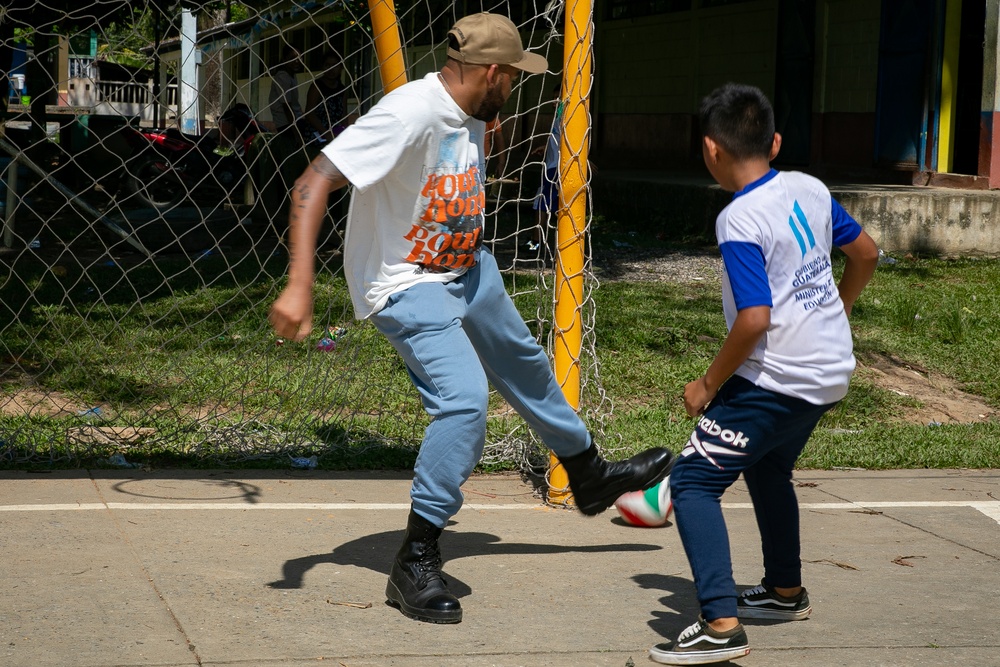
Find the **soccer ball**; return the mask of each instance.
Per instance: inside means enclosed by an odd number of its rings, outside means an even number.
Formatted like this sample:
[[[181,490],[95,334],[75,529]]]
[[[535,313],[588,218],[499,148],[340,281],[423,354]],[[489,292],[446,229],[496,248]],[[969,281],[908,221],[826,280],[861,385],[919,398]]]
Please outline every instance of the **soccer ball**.
[[[637,491],[624,494],[615,502],[615,506],[624,521],[630,525],[642,527],[658,527],[666,524],[672,511],[672,503],[670,495],[669,475],[646,491]]]

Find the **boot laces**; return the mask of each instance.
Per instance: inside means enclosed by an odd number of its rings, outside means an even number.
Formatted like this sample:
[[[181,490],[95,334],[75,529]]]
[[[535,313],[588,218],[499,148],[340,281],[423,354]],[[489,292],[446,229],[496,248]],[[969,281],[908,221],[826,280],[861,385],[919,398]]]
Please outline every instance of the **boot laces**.
[[[444,584],[444,579],[441,573],[442,561],[440,550],[434,546],[427,546],[421,553],[417,563],[419,575],[417,580],[421,587],[425,587],[433,581],[439,581]]]

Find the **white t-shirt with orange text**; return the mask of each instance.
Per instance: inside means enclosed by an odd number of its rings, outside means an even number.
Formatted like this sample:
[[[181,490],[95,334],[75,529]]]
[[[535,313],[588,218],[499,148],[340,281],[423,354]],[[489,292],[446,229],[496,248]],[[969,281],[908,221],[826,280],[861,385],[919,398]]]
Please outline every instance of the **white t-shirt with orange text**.
[[[345,274],[357,318],[362,320],[382,308],[392,294],[422,282],[451,282],[473,266],[482,243],[485,196],[482,171],[485,123],[469,116],[453,101],[436,72],[400,87],[389,94],[322,150],[353,186],[345,243]]]

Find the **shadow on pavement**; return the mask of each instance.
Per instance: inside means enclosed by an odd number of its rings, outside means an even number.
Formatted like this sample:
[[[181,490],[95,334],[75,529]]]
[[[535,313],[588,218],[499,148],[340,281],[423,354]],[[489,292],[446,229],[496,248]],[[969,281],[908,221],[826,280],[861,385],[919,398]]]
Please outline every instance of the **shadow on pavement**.
[[[273,589],[297,589],[302,587],[305,574],[315,566],[323,564],[350,565],[367,568],[388,576],[393,557],[402,542],[404,530],[398,530],[367,535],[339,546],[333,552],[306,556],[286,561],[282,569],[283,578],[267,585]],[[651,551],[663,548],[656,545],[627,543],[615,544],[571,546],[530,543],[505,543],[496,535],[478,532],[446,532],[441,539],[442,552],[446,555],[446,560],[479,556],[530,555]],[[470,595],[472,589],[465,583],[448,574],[446,565],[444,569],[451,593],[460,598]]]

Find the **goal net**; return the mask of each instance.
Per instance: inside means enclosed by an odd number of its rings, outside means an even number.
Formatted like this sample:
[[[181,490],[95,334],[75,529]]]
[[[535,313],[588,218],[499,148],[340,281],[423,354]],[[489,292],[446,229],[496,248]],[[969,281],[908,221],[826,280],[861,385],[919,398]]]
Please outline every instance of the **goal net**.
[[[290,186],[323,144],[384,95],[367,0],[203,3],[193,10],[163,2],[19,0],[0,10],[0,93],[4,94],[0,146],[0,461],[8,465],[53,464],[159,465],[194,460],[213,465],[261,460],[271,466],[404,467],[411,464],[428,419],[397,355],[369,323],[355,321],[344,281],[342,247],[348,191],[332,195],[318,250],[314,333],[302,344],[277,339],[267,323],[268,310],[284,283],[287,266],[287,206]],[[564,2],[535,0],[401,0],[395,7],[409,81],[442,67],[447,30],[463,15],[485,10],[510,16],[527,46],[549,58],[549,72],[519,80],[489,140],[487,242],[502,268],[511,295],[542,344],[552,351],[557,340],[555,288],[560,260],[555,241],[559,202],[543,184],[554,175],[549,138],[564,114],[563,53],[590,45],[566,43]],[[589,251],[576,277],[585,277],[583,290],[558,290],[581,321],[583,344],[572,364],[580,375],[580,412],[605,449],[616,441],[604,428],[612,407],[602,391],[594,347]],[[512,409],[493,394],[484,465],[540,473],[548,464],[546,451]],[[302,111],[297,130],[307,143],[284,141],[286,116]],[[291,81],[296,110],[271,94],[283,77]],[[590,76],[578,89],[590,95]]]

